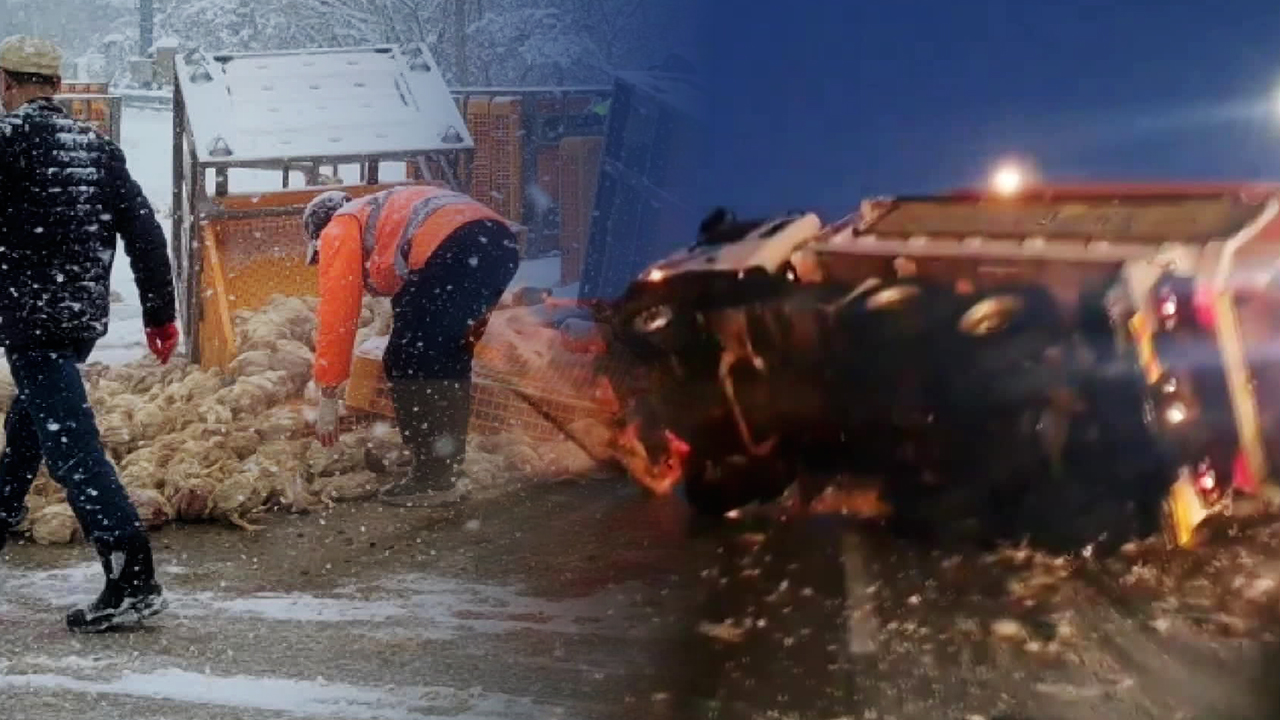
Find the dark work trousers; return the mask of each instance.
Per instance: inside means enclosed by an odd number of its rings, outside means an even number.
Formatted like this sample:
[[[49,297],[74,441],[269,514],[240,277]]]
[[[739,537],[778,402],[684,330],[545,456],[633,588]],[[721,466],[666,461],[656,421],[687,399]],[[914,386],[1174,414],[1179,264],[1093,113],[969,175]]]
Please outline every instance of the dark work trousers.
[[[389,382],[401,436],[413,456],[413,482],[426,490],[443,490],[453,487],[465,458],[465,444],[471,405],[471,375],[475,336],[514,277],[520,263],[516,237],[504,223],[488,220],[466,223],[449,235],[421,268],[411,273],[392,301],[394,325],[384,356],[384,368]]]
[[[89,342],[61,350],[9,348],[5,350],[18,393],[5,420],[6,443],[0,458],[0,520],[11,527],[22,518],[25,499],[43,460],[53,479],[66,489],[68,501],[88,539],[101,549],[112,550],[144,533],[137,513],[106,456],[78,366],[86,360],[95,343]]]

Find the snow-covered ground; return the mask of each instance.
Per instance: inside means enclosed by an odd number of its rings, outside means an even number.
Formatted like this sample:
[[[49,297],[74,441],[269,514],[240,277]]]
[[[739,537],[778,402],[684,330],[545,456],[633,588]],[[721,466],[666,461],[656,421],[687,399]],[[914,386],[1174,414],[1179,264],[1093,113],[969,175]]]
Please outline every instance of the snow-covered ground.
[[[172,116],[168,110],[126,108],[122,119],[122,145],[128,159],[129,168],[158,212],[167,236],[171,224],[172,158]],[[113,288],[124,300],[113,306],[108,334],[98,345],[90,361],[118,363],[134,359],[147,352],[138,295],[127,257],[120,247],[112,277]],[[560,261],[557,256],[524,262],[513,283],[512,287],[525,286],[554,287],[559,285]],[[271,171],[239,170],[230,173],[229,184],[233,192],[279,189],[279,174]],[[398,163],[388,163],[379,171],[384,180],[404,179],[404,166]],[[350,179],[358,178],[358,167],[340,167],[340,177]],[[292,183],[295,187],[305,184],[301,174],[295,173]],[[569,286],[556,294],[576,294],[576,286]]]

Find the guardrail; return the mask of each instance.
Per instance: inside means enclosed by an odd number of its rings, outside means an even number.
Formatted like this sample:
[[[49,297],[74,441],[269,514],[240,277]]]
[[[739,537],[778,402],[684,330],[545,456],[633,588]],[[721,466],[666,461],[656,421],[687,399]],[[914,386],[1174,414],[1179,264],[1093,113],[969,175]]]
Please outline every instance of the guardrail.
[[[119,95],[123,100],[124,105],[128,107],[167,110],[172,109],[172,91],[114,90],[113,94]]]

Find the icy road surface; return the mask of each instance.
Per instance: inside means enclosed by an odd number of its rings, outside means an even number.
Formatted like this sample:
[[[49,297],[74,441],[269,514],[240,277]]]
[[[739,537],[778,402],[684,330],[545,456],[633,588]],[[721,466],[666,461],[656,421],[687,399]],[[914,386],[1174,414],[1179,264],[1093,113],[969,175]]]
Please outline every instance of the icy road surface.
[[[1113,561],[1043,557],[1020,551],[940,553],[854,531],[833,518],[767,519],[694,530],[679,499],[652,500],[625,483],[546,484],[448,515],[362,503],[314,516],[272,516],[258,535],[219,526],[170,527],[154,535],[172,609],[139,632],[73,637],[61,627],[61,610],[95,591],[98,580],[84,547],[13,546],[0,567],[0,620],[7,640],[0,652],[0,706],[23,708],[23,718],[311,718],[413,720],[428,718],[803,718],[1091,720],[1097,718],[1274,718],[1277,666],[1268,634],[1278,627],[1276,531],[1249,529],[1209,550],[1170,556],[1140,547]]]
[[[126,154],[130,170],[155,208],[167,237],[171,228],[172,153],[171,149],[172,117],[169,111],[125,107],[122,123],[122,146]],[[132,273],[122,247],[118,247],[111,288],[119,293],[124,301],[113,305],[108,334],[99,344],[89,360],[113,364],[127,362],[146,352],[145,336],[141,324],[141,309]],[[525,261],[513,282],[512,287],[526,286],[553,287],[560,284],[560,263],[558,257]],[[230,187],[236,192],[279,189],[279,174],[272,171],[239,170],[230,173]],[[379,173],[389,181],[405,178],[403,164],[387,163]],[[358,178],[358,169],[353,166],[340,169],[340,174],[349,181]],[[293,187],[303,186],[304,182],[300,173],[294,173]]]

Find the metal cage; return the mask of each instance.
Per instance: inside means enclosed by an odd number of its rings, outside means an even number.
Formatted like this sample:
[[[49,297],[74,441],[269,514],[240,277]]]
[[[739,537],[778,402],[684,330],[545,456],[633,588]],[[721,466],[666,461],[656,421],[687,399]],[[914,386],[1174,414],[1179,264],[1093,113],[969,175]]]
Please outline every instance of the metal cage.
[[[475,146],[427,48],[415,44],[401,48],[389,46],[327,50],[206,55],[195,49],[177,58],[173,103],[173,175],[171,253],[187,352],[193,360],[207,367],[223,367],[237,355],[233,318],[235,311],[260,307],[271,295],[316,295],[316,268],[305,266],[301,212],[317,193],[333,188],[320,180],[324,168],[356,164],[360,169],[359,181],[341,187],[357,197],[399,185],[421,183],[456,186],[455,177],[386,183],[378,178],[383,163],[414,163],[430,179],[430,167],[456,168]],[[267,192],[234,192],[230,180],[233,169],[278,170],[281,187]],[[266,89],[294,80],[307,86],[275,98]],[[367,112],[325,115],[335,98],[342,99],[342,108],[363,107]],[[301,171],[308,187],[290,189],[290,174]],[[279,114],[281,124],[273,125],[266,119]],[[349,142],[331,142],[346,132]]]

